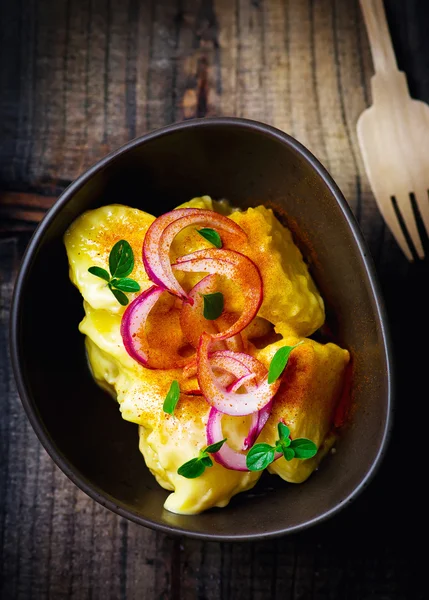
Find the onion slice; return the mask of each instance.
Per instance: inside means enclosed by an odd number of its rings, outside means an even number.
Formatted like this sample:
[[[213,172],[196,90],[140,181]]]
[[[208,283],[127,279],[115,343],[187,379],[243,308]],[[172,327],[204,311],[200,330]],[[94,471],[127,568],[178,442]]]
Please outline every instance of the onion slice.
[[[208,403],[221,412],[233,416],[245,416],[259,411],[268,405],[277,391],[281,382],[277,379],[273,384],[268,384],[267,376],[253,389],[243,394],[237,394],[229,391],[218,383],[212,367],[209,354],[211,345],[214,339],[209,335],[204,332],[201,336],[197,355],[198,369],[197,373],[199,386]]]
[[[246,464],[246,455],[236,451],[228,445],[226,440],[219,451],[213,454],[213,458],[220,464],[229,470],[244,471],[249,471]],[[222,422],[223,414],[219,411],[212,407],[210,411],[206,428],[207,443],[211,445],[224,438],[224,435],[222,431]],[[274,456],[274,461],[278,460],[284,454],[276,452]]]
[[[234,471],[249,471],[246,464],[246,455],[233,449],[226,440],[220,450],[213,455],[214,460],[227,469]],[[225,437],[222,431],[222,422],[223,414],[214,408],[212,407],[210,410],[206,428],[207,444],[214,444]],[[280,452],[276,452],[274,456],[274,460],[277,460],[284,455]]]
[[[148,368],[159,368],[164,369],[184,367],[191,359],[182,357],[175,352],[173,356],[166,352],[162,352],[163,358],[161,362],[151,354],[151,350],[146,335],[146,325],[149,314],[165,290],[156,286],[152,286],[136,298],[127,308],[122,317],[120,330],[125,348],[129,355],[138,362]]]
[[[253,413],[252,420],[247,437],[245,439],[242,446],[243,450],[248,450],[255,442],[259,436],[269,417],[270,416],[273,402],[272,399],[268,404],[259,411],[257,413]]]
[[[240,388],[245,385],[246,385],[256,377],[253,373],[250,373],[246,375],[241,376],[230,384],[226,386],[226,391],[229,392],[237,392],[239,388]]]
[[[171,211],[157,218],[151,225],[146,233],[143,245],[143,261],[145,269],[150,279],[159,286],[188,301],[188,296],[174,276],[171,268],[169,255],[171,244],[178,233],[190,225],[215,228],[221,232],[232,235],[240,243],[247,241],[247,236],[243,229],[232,220],[211,210],[185,208]]]
[[[269,417],[272,409],[273,399],[268,404],[259,411],[252,414],[252,420],[248,434],[243,443],[242,449],[247,450],[253,445],[259,436]],[[253,373],[257,380],[257,383],[261,383],[263,379],[267,374],[267,368],[259,361],[250,355],[243,353],[237,353],[225,351],[217,354],[226,357],[234,358],[243,364]],[[238,385],[239,380],[238,380],[226,387],[226,391],[230,392],[234,392],[245,383],[248,381],[242,381],[241,385]],[[245,380],[245,375],[241,379]]]
[[[256,375],[249,370],[244,364],[235,358],[234,353],[229,351],[218,351],[211,354],[210,358],[213,368],[217,370],[216,377],[218,383],[228,391],[235,392],[241,387],[247,384],[254,379]],[[183,368],[183,376],[185,380],[196,377],[197,373],[197,362],[195,358]],[[198,390],[198,395],[202,395],[202,391]]]
[[[243,450],[248,450],[253,445],[260,434],[270,415],[272,407],[273,401],[272,399],[267,405],[257,412],[253,413],[252,420],[247,437],[245,439],[242,446]],[[264,378],[267,374],[267,370],[262,363],[250,355],[243,353],[239,353],[224,352],[223,356],[235,356],[241,362],[251,371],[255,374],[257,383],[261,383]],[[226,387],[227,391],[236,391],[237,387],[234,389],[230,386]]]
[[[246,455],[240,453],[234,450],[225,441],[220,450],[212,455],[216,461],[227,469],[239,471],[248,471],[246,464]],[[222,426],[222,413],[212,407],[210,411],[206,428],[207,441],[208,445],[215,443],[223,439]]]
[[[235,379],[250,375],[255,376],[249,367],[242,362],[241,357],[246,355],[225,350],[217,351],[210,354],[210,361],[213,367],[223,372],[233,374]],[[193,360],[186,365],[183,370],[183,377],[188,378],[194,377],[197,375],[198,367],[197,361],[194,357]]]
[[[240,288],[244,301],[244,310],[238,319],[227,329],[212,336],[213,340],[224,340],[240,333],[253,319],[256,315],[262,302],[262,280],[257,266],[249,259],[238,252],[220,249],[210,249],[195,252],[180,259],[173,265],[173,269],[188,272],[204,272],[222,275],[234,281]],[[193,309],[184,305],[183,311]]]

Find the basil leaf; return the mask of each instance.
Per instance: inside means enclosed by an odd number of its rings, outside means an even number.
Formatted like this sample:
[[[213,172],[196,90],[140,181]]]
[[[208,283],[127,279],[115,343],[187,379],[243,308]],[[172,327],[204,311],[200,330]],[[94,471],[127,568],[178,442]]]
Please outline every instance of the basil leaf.
[[[290,435],[290,431],[288,427],[284,424],[281,422],[279,422],[278,425],[278,431],[280,440],[288,440],[288,439]]]
[[[227,439],[228,438],[224,438],[224,439],[208,446],[209,447],[206,447],[204,452],[213,454],[214,453],[218,452]]]
[[[202,463],[205,467],[211,467],[213,466],[213,462],[211,458],[208,456],[204,456],[200,459]]]
[[[173,380],[164,401],[163,406],[163,411],[171,415],[173,414],[180,397],[180,389],[179,384],[177,380]]]
[[[295,457],[301,459],[306,459],[311,458],[317,454],[318,449],[315,443],[308,439],[304,438],[299,438],[291,441],[290,448],[294,450]]]
[[[93,266],[87,269],[92,274],[108,282],[110,281],[110,276],[108,272],[104,269],[96,266]]]
[[[189,479],[193,479],[198,477],[203,474],[205,470],[205,466],[199,458],[194,458],[180,466],[176,473],[182,476]]]
[[[288,461],[292,460],[295,456],[295,451],[291,448],[284,448],[283,450],[283,454],[286,460]]]
[[[114,287],[124,292],[137,292],[141,289],[139,284],[135,280],[128,278],[123,278],[119,279],[112,279],[111,284]]]
[[[134,267],[134,258],[133,251],[129,243],[125,240],[119,240],[113,247],[109,256],[109,268],[112,277],[119,277],[117,278],[125,277],[131,273]]]
[[[203,228],[196,231],[204,238],[211,243],[217,248],[222,248],[222,241],[220,236],[218,232],[210,228]]]
[[[270,384],[277,380],[280,377],[287,365],[291,351],[297,346],[284,346],[278,350],[273,357],[270,364],[268,376],[268,383]]]
[[[129,301],[126,295],[122,292],[111,287],[109,283],[109,287],[113,294],[117,300],[122,306],[126,306],[129,302]]]
[[[222,313],[224,306],[224,298],[222,292],[217,292],[209,294],[203,294],[204,304],[203,313],[204,317],[208,320],[214,320],[218,318]]]
[[[248,453],[246,457],[246,464],[247,468],[251,471],[259,471],[264,469],[273,462],[275,454],[275,448],[265,443],[261,443],[253,446]]]

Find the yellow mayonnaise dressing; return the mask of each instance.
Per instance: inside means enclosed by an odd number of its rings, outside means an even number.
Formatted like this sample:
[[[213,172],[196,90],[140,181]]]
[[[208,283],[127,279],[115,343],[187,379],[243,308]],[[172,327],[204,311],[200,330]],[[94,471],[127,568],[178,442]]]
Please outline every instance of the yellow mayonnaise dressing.
[[[177,474],[177,469],[206,446],[206,428],[209,406],[202,396],[181,395],[173,415],[166,414],[162,407],[172,380],[177,378],[182,392],[193,388],[197,382],[184,381],[181,369],[167,370],[148,370],[129,356],[122,342],[120,324],[124,310],[103,281],[88,272],[90,266],[107,267],[110,250],[119,239],[128,240],[134,252],[135,266],[131,276],[144,290],[152,285],[144,270],[141,257],[144,236],[154,217],[142,211],[119,205],[110,205],[86,212],[71,225],[64,237],[70,268],[70,277],[83,296],[85,315],[78,328],[85,336],[89,363],[96,381],[117,399],[123,419],[139,424],[139,445],[147,465],[161,486],[172,492],[165,501],[165,508],[175,513],[195,514],[214,506],[226,506],[232,496],[253,487],[262,473],[231,471],[216,463],[196,479],[187,479]],[[242,212],[230,210],[226,203],[216,203],[207,196],[194,199],[182,206],[211,209],[227,214],[246,231],[249,241],[237,250],[251,258],[260,269],[264,288],[264,299],[257,316],[244,332],[250,340],[248,351],[267,366],[276,350],[284,344],[291,345],[311,334],[324,323],[324,305],[289,231],[282,226],[270,210],[262,206]],[[277,424],[281,419],[289,426],[292,438],[309,437],[321,448],[317,456],[306,461],[279,459],[268,468],[289,482],[302,482],[309,476],[332,443],[330,432],[332,416],[341,391],[348,353],[333,344],[322,345],[306,339],[291,356],[286,378],[275,399],[272,414],[258,440],[273,443],[277,437]],[[212,246],[191,227],[177,235],[171,250],[171,259]],[[249,418],[223,417],[223,432],[231,446],[237,449],[248,428]],[[165,303],[160,309],[164,322],[168,322],[168,336],[176,346],[185,345],[174,303]],[[238,312],[243,308],[232,282],[223,282],[222,290],[229,310]],[[283,338],[258,349],[256,339],[271,334],[273,327]],[[201,274],[180,274],[180,282],[190,287],[201,278]],[[126,294],[131,302],[139,293]]]

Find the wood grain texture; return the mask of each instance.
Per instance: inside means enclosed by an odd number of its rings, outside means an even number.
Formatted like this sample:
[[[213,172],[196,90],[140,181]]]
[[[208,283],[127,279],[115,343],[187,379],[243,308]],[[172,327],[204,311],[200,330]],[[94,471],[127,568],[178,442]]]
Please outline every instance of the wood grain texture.
[[[421,577],[425,572],[422,559],[412,549],[412,537],[424,509],[424,494],[418,492],[422,466],[404,451],[409,433],[416,433],[415,449],[424,455],[419,413],[426,391],[426,354],[412,351],[429,332],[422,282],[427,275],[427,263],[408,266],[377,213],[364,171],[356,140],[356,118],[370,102],[371,58],[357,0],[15,0],[0,0],[0,503],[0,599],[106,599],[265,600],[419,600],[428,596]],[[7,334],[12,285],[30,232],[65,186],[105,153],[139,134],[174,121],[212,115],[236,115],[266,121],[292,134],[311,149],[332,173],[353,209],[373,252],[387,302],[398,363],[397,431],[388,456],[375,482],[351,507],[331,521],[303,533],[278,540],[249,544],[223,544],[173,539],[130,523],[101,507],[81,492],[60,472],[37,441],[20,403],[9,364]],[[385,0],[399,67],[407,72],[412,96],[429,101],[429,11],[426,2]]]

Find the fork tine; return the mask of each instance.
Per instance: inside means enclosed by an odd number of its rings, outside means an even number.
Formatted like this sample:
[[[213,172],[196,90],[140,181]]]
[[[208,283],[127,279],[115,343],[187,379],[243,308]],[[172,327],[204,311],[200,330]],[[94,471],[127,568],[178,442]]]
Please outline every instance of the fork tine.
[[[420,189],[416,189],[414,194],[416,202],[418,208],[423,222],[426,230],[426,233],[429,237],[429,194],[427,189],[422,188]]]
[[[390,198],[386,198],[386,200],[382,202],[378,200],[376,195],[377,205],[385,221],[399,246],[404,253],[407,259],[411,262],[413,261],[413,257],[400,225],[399,221],[392,202]]]
[[[411,201],[409,194],[402,196],[395,196],[397,204],[397,207],[403,219],[406,228],[419,258],[423,259],[425,255],[418,230],[416,220],[415,218]]]

